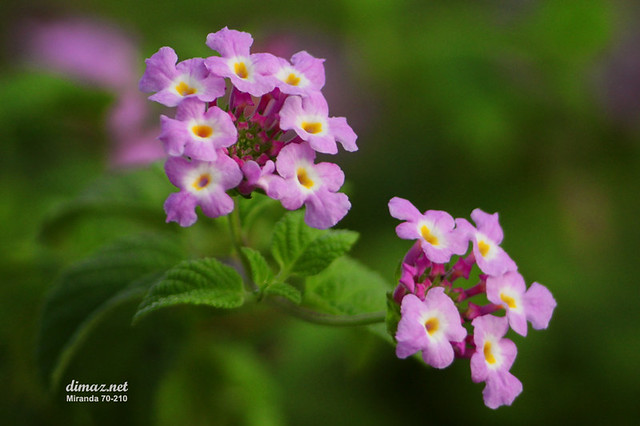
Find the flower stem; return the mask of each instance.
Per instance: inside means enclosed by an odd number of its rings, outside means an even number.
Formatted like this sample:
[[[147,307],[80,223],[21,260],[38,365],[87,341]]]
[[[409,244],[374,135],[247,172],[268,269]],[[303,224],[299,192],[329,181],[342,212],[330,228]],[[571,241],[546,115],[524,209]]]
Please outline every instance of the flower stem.
[[[386,318],[386,312],[382,311],[351,315],[337,315],[318,312],[295,304],[283,298],[270,298],[271,302],[292,316],[310,323],[333,326],[351,326],[370,325],[384,322]]]
[[[258,292],[259,288],[247,274],[249,274],[251,270],[248,260],[240,248],[244,245],[242,234],[242,230],[239,212],[239,208],[238,203],[234,200],[235,205],[233,210],[229,216],[229,224],[231,240],[234,248],[242,264],[246,276],[245,281],[252,292]]]

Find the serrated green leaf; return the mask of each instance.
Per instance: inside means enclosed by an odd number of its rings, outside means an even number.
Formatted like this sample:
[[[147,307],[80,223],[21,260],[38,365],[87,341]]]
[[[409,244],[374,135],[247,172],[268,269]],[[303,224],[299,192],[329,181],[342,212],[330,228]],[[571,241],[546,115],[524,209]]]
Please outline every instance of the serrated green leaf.
[[[241,306],[244,301],[244,294],[242,278],[235,269],[212,258],[207,258],[196,260],[184,261],[169,270],[151,289],[142,302],[134,318],[134,323],[147,314],[156,310],[180,304],[208,305],[217,308],[224,308],[229,309]]]
[[[325,269],[336,259],[348,252],[358,239],[359,235],[357,232],[345,230],[331,230],[311,241],[308,245],[296,260],[292,267],[292,272],[304,276],[309,276],[317,274]]]
[[[241,247],[242,254],[246,257],[250,265],[251,271],[250,271],[252,279],[256,285],[261,286],[273,279],[273,273],[267,262],[260,252],[248,247]]]
[[[286,214],[276,225],[274,229],[271,251],[275,259],[283,270],[291,267],[309,244],[313,240],[325,232],[308,226],[304,222],[304,217],[302,212],[297,211]]]
[[[148,235],[122,239],[107,246],[92,256],[68,268],[57,281],[45,302],[43,310],[37,344],[37,358],[40,372],[45,380],[53,385],[62,373],[67,362],[93,325],[101,318],[102,314],[120,302],[137,297],[141,298],[154,275],[161,273],[183,257],[183,252],[174,242],[161,237]]]
[[[299,289],[293,286],[286,283],[273,283],[265,288],[264,293],[266,295],[278,296],[283,297],[297,304],[300,304],[302,299],[302,294]]]
[[[339,315],[354,315],[373,312],[380,312],[386,310],[386,293],[391,289],[390,285],[377,273],[355,260],[345,256],[338,259],[320,274],[307,278],[305,284],[304,303],[315,307],[324,312]]]
[[[284,276],[292,273],[303,276],[315,275],[325,269],[337,258],[345,254],[357,240],[358,235],[355,231],[339,230],[320,230],[307,226],[304,222],[303,212],[294,212],[286,215],[281,221],[277,223],[274,231],[271,250],[274,257],[280,266]]]

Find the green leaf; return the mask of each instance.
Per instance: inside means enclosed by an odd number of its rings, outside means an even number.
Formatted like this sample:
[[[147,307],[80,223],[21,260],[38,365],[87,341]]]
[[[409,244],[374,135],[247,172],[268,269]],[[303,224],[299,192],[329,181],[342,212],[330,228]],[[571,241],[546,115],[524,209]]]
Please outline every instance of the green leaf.
[[[285,283],[281,283],[277,282],[269,285],[264,289],[264,295],[279,296],[285,298],[291,301],[296,304],[300,304],[302,299],[302,294],[299,289],[289,284]]]
[[[77,225],[82,219],[89,218],[100,220],[106,217],[119,217],[134,220],[136,224],[147,226],[165,226],[165,217],[162,207],[165,198],[172,190],[160,164],[154,164],[147,168],[131,171],[121,172],[115,172],[99,178],[93,182],[75,198],[60,204],[54,209],[48,213],[40,229],[40,237],[49,242],[69,233],[69,228]]]
[[[248,247],[241,247],[242,254],[246,257],[250,265],[251,271],[250,271],[252,279],[257,286],[262,286],[273,279],[273,273],[266,260],[260,252]]]
[[[313,306],[324,312],[339,315],[354,315],[373,312],[380,312],[386,310],[386,294],[392,287],[380,275],[357,261],[348,257],[341,257],[321,273],[315,276],[307,278],[305,284],[304,300],[305,304]]]
[[[319,273],[330,265],[334,260],[348,252],[359,236],[356,232],[344,230],[320,230],[309,227],[304,222],[303,212],[294,212],[286,215],[281,221],[277,223],[274,231],[271,251],[274,257],[284,272],[284,276],[293,273],[303,276],[311,276]]]
[[[310,227],[304,223],[303,212],[296,211],[285,215],[276,225],[274,229],[271,251],[275,259],[282,269],[287,269],[293,264],[308,245],[316,238],[324,232]]]
[[[309,276],[317,274],[325,269],[336,259],[348,252],[358,239],[359,235],[357,232],[345,230],[331,230],[311,241],[297,259],[292,267],[292,272],[296,273],[303,276]]]
[[[244,294],[242,278],[236,270],[229,266],[224,265],[215,259],[210,258],[196,260],[184,261],[169,270],[150,290],[138,309],[134,317],[134,323],[147,314],[156,310],[180,304],[208,305],[213,307],[230,309],[241,306],[244,301]]]
[[[153,280],[183,257],[183,252],[174,242],[154,235],[129,237],[110,244],[92,256],[68,268],[58,279],[47,298],[44,305],[37,342],[37,359],[40,372],[46,381],[55,386],[68,362],[94,325],[111,309],[122,302],[142,297],[147,288],[151,285]]]

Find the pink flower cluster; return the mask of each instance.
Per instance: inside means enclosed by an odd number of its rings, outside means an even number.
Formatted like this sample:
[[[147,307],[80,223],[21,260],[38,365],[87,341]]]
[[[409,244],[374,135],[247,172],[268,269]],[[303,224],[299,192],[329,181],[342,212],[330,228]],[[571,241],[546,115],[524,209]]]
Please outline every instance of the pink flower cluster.
[[[165,168],[169,179],[180,191],[171,195],[164,205],[168,221],[176,221],[182,226],[190,226],[198,219],[194,209],[199,205],[206,216],[215,217],[229,214],[235,206],[228,192],[233,190],[247,197],[257,189],[280,202],[286,209],[294,210],[306,205],[305,220],[309,226],[324,229],[333,226],[346,215],[351,206],[347,196],[338,192],[344,182],[344,172],[335,164],[327,162],[315,163],[316,153],[337,154],[339,142],[346,151],[357,151],[356,136],[344,117],[330,117],[328,105],[321,91],[325,81],[323,61],[303,51],[294,54],[290,61],[267,53],[251,53],[252,38],[250,34],[224,28],[207,36],[206,45],[221,55],[204,58],[194,58],[179,62],[173,49],[165,46],[146,61],[147,67],[139,85],[141,90],[152,94],[149,99],[177,109],[174,117],[161,116],[161,139],[168,157]]]
[[[503,405],[510,405],[523,388],[521,382],[509,372],[518,351],[513,341],[504,337],[509,328],[525,337],[527,333],[527,320],[536,329],[546,329],[557,302],[546,287],[535,282],[527,289],[524,279],[518,272],[516,264],[500,246],[503,239],[503,232],[498,220],[498,214],[488,214],[477,208],[470,214],[476,226],[463,219],[455,219],[445,212],[432,210],[421,213],[407,200],[395,197],[389,201],[390,215],[404,222],[397,226],[396,233],[401,239],[417,240],[402,261],[400,281],[392,296],[400,306],[400,317],[395,335],[397,357],[405,358],[421,351],[424,362],[436,368],[446,368],[456,358],[470,358],[472,381],[486,383],[483,393],[485,405],[494,409]],[[468,279],[475,264],[480,270],[479,283],[467,289],[453,285],[461,277]],[[476,295],[485,295],[488,303],[480,306],[466,300]],[[473,247],[468,254],[470,241]]]

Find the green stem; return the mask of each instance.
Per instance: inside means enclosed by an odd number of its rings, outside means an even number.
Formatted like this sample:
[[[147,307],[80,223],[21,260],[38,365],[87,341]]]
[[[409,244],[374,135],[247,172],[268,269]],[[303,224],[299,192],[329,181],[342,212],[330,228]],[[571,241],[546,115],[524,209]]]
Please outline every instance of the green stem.
[[[251,270],[249,262],[241,249],[245,245],[242,236],[242,230],[239,212],[239,206],[235,199],[234,200],[235,207],[229,216],[229,224],[231,239],[234,248],[241,261],[246,277],[245,281],[252,292],[258,292],[259,288],[258,287],[249,276]]]
[[[311,323],[324,325],[337,326],[351,326],[370,325],[385,322],[387,312],[383,311],[351,315],[336,315],[317,312],[295,304],[286,299],[278,298],[268,299],[289,314],[297,318]]]

